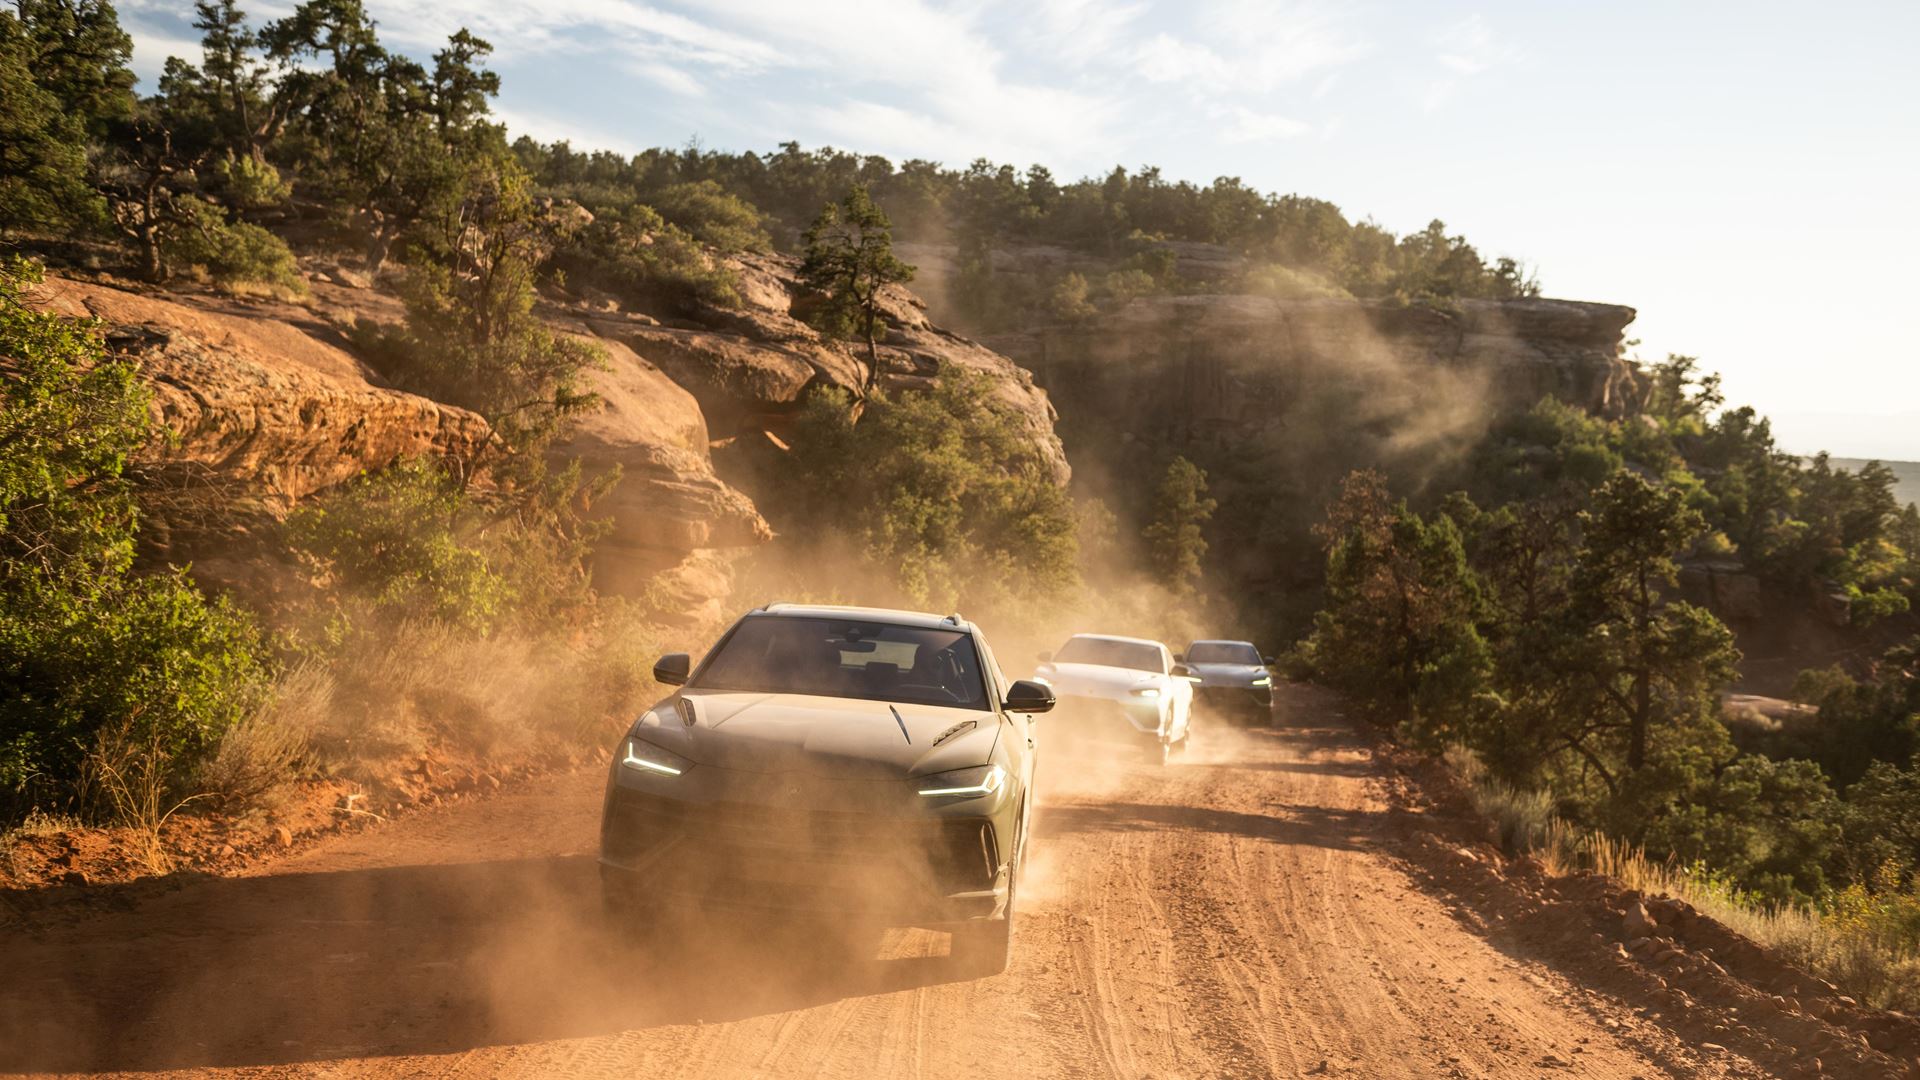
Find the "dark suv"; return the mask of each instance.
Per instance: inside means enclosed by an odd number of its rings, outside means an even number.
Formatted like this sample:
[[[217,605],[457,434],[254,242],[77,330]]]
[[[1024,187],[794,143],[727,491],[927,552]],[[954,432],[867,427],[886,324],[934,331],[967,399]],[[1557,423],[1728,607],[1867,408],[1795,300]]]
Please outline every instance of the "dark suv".
[[[1264,656],[1251,642],[1222,640],[1193,641],[1179,658],[1199,681],[1195,691],[1195,700],[1202,710],[1253,722],[1264,722],[1270,717],[1272,706],[1271,674],[1268,667],[1273,658]]]

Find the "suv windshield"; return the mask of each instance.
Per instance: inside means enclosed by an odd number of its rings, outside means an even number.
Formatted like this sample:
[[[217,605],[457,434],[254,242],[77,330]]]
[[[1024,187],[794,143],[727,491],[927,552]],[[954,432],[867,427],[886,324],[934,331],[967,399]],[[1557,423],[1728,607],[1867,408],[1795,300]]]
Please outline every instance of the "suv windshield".
[[[743,621],[717,647],[689,686],[700,689],[805,694],[977,709],[988,707],[979,657],[969,634],[953,630],[911,627],[870,622],[791,616],[754,616]]]
[[[1262,665],[1263,661],[1257,649],[1249,643],[1233,642],[1194,642],[1186,653],[1188,663]]]
[[[1116,667],[1164,674],[1161,649],[1150,644],[1085,637],[1073,637],[1054,656],[1054,662]]]

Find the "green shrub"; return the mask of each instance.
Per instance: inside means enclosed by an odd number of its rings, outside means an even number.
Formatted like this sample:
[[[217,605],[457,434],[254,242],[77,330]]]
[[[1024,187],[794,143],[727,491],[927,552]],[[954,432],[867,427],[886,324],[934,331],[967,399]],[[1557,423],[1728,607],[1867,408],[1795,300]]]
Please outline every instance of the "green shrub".
[[[775,478],[764,504],[790,523],[789,534],[809,537],[812,553],[824,559],[856,551],[855,565],[843,568],[876,594],[921,607],[988,609],[1025,606],[1064,596],[1075,584],[1074,510],[1066,493],[1055,481],[1018,416],[993,400],[984,377],[949,367],[930,392],[873,396],[858,411],[847,394],[833,390],[812,395],[798,418],[785,476],[808,478],[804,486]],[[831,501],[808,497],[819,490],[836,493]],[[849,506],[868,508],[850,520],[843,510]]]
[[[231,289],[254,286],[296,294],[305,293],[306,286],[295,259],[285,242],[265,228],[246,222],[228,220],[226,211],[214,204],[189,196],[182,196],[175,201],[184,223],[170,231],[163,248],[168,261],[192,273],[203,274],[218,285]]]
[[[649,196],[647,201],[665,221],[684,230],[696,239],[726,253],[771,250],[771,241],[758,210],[737,196],[726,192],[716,181],[709,179],[670,185]]]
[[[359,479],[298,509],[286,522],[290,545],[333,585],[367,597],[375,608],[395,618],[432,618],[484,634],[495,625],[512,596],[509,584],[474,544],[483,522],[465,494],[444,471],[427,462],[408,462]]]
[[[0,599],[0,729],[7,733],[0,745],[0,787],[17,797],[58,799],[76,794],[86,757],[100,749],[103,735],[126,753],[147,756],[172,791],[184,785],[196,764],[214,749],[224,733],[260,703],[269,677],[263,647],[251,619],[224,600],[208,601],[181,572],[154,576],[83,580],[31,573],[11,576]],[[96,804],[86,810],[112,810]]]
[[[623,211],[604,211],[575,242],[557,251],[552,261],[572,281],[599,285],[642,307],[656,304],[673,311],[696,313],[703,306],[734,308],[742,304],[736,275],[709,253],[692,235],[669,223],[650,207],[636,206]]]
[[[268,675],[262,644],[250,618],[224,600],[208,600],[181,571],[142,577],[131,572],[135,515],[125,472],[128,457],[147,437],[146,397],[129,366],[109,359],[89,326],[31,310],[20,301],[39,273],[18,263],[0,269],[0,585],[0,799],[19,810],[40,801],[66,802],[107,817],[150,816],[183,789],[193,769],[260,700]]]

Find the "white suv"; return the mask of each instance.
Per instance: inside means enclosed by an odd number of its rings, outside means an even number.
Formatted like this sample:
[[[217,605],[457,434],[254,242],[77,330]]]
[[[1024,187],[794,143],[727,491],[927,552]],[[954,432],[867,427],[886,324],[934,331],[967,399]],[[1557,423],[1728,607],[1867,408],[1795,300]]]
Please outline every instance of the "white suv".
[[[1164,761],[1169,754],[1184,747],[1188,735],[1195,679],[1162,642],[1144,639],[1082,633],[1069,639],[1056,653],[1042,653],[1036,680],[1050,685],[1058,697],[1063,718],[1071,724],[1077,716],[1079,732],[1098,738],[1122,738],[1146,745]]]

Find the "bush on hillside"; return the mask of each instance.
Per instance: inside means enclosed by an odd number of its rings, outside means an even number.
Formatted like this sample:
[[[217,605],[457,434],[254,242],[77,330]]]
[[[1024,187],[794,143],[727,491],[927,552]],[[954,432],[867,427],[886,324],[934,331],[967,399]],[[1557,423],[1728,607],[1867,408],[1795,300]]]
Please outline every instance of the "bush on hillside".
[[[38,281],[38,269],[16,262],[0,270],[0,801],[10,812],[61,804],[108,818],[155,815],[183,792],[194,768],[260,700],[269,675],[262,642],[250,618],[224,600],[208,600],[182,572],[138,575],[132,569],[136,516],[126,473],[129,456],[148,438],[147,399],[131,365],[108,358],[92,327],[25,307],[23,294]]]
[[[226,212],[218,206],[192,196],[182,196],[174,201],[181,223],[170,231],[162,247],[168,263],[191,275],[203,275],[217,285],[230,289],[256,287],[296,294],[304,293],[307,287],[288,244],[266,229],[248,222],[229,220]]]

